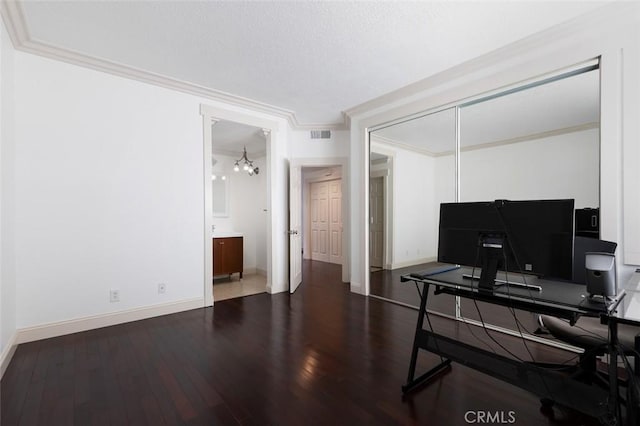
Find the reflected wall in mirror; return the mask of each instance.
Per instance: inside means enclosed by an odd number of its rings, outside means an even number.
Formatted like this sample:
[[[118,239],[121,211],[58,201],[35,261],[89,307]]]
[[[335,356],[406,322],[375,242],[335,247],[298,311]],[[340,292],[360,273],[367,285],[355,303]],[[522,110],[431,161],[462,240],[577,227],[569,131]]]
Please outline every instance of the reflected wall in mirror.
[[[425,269],[437,260],[437,249],[439,210],[440,203],[455,201],[455,109],[447,109],[372,131],[370,135],[370,176],[369,253],[371,270],[369,294],[416,306],[419,302],[416,290],[413,286],[398,284],[400,275]],[[454,310],[453,301],[444,297],[438,301],[443,304],[442,312],[452,314]]]
[[[516,199],[575,198],[576,208],[599,207],[599,74],[596,70],[460,108],[460,155],[461,201],[481,201],[501,198]]]

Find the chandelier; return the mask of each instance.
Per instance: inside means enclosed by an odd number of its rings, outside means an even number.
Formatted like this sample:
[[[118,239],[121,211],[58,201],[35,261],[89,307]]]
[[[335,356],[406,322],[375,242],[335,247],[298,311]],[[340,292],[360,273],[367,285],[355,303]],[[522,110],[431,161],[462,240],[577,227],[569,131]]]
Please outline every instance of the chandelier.
[[[248,159],[246,149],[246,145],[244,148],[242,157],[236,161],[233,168],[236,173],[240,170],[240,165],[242,162],[242,167],[244,171],[245,171],[251,176],[255,174],[259,174],[259,168],[257,167],[254,168],[252,161]]]

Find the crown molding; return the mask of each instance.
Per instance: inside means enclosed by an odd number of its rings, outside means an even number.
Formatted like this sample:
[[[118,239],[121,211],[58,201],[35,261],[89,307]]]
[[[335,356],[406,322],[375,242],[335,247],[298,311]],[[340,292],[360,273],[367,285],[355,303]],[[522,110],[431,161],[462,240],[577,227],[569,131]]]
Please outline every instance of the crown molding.
[[[468,146],[459,148],[461,152],[465,152],[489,148],[502,146],[548,138],[595,129],[599,129],[601,123],[597,122],[590,122],[583,124],[541,132],[531,134],[507,139]],[[441,156],[454,154],[454,151],[440,153],[436,156]]]
[[[294,114],[292,114],[292,120],[290,120],[290,124],[294,130],[306,131],[317,130],[331,130],[336,131],[349,129],[349,121],[346,119],[348,118],[344,112],[342,112],[343,122],[330,123],[304,124],[299,122]]]
[[[598,122],[591,122],[583,124],[541,132],[534,133],[522,136],[467,146],[461,147],[459,152],[466,152],[496,147],[547,138],[589,130],[598,129],[601,124]],[[441,157],[455,154],[455,150],[451,150],[439,152],[434,152],[386,137],[373,135],[370,142],[399,148],[418,153],[424,155],[434,157]]]
[[[390,138],[382,136],[376,135],[371,135],[371,142],[385,145],[403,149],[409,151],[432,157],[438,156],[438,154],[424,148],[409,144]]]
[[[290,110],[244,97],[235,95],[174,78],[169,77],[109,60],[88,55],[80,52],[46,43],[32,38],[29,34],[25,18],[19,0],[2,0],[0,11],[11,40],[16,50],[83,67],[177,91],[240,107],[285,119],[293,130],[314,130],[318,129],[337,130],[348,130],[345,114],[343,112],[343,122],[311,124],[300,123],[294,112]]]
[[[28,40],[28,35],[26,23],[21,8],[16,1],[12,1],[2,0],[0,4],[0,13],[14,47],[18,47]]]

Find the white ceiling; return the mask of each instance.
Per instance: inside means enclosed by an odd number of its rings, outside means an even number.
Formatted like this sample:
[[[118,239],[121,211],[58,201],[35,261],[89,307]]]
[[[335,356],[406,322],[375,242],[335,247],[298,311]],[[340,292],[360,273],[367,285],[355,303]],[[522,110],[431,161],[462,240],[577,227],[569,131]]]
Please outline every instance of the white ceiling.
[[[334,125],[343,122],[342,112],[369,100],[442,71],[599,7],[605,2],[585,1],[429,1],[413,2],[299,1],[293,2],[197,1],[147,1],[127,2],[85,0],[81,1],[24,1],[21,6],[29,39],[45,45],[61,48],[260,102],[293,112],[300,125]]]

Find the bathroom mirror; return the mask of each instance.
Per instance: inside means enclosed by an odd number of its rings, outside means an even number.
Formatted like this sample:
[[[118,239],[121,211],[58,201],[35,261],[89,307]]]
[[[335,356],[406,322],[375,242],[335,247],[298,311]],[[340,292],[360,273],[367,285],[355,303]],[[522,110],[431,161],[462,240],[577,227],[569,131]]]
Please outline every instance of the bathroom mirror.
[[[213,217],[229,217],[228,182],[228,177],[219,175],[214,175],[212,178],[213,204]]]

